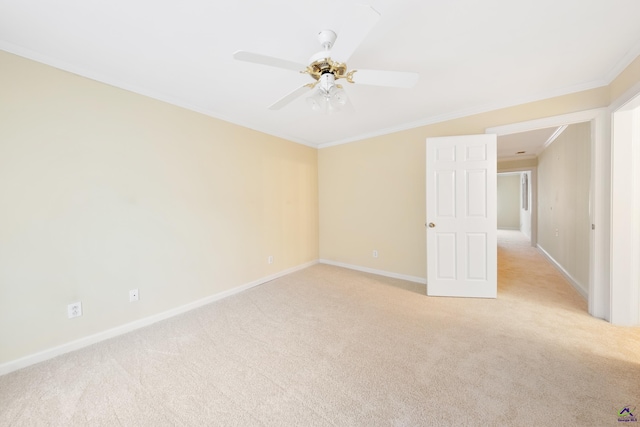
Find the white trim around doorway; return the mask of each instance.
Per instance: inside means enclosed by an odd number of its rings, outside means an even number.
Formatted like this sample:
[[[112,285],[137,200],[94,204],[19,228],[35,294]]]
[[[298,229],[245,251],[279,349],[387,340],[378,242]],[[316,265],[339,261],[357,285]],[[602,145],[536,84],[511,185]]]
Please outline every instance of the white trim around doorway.
[[[591,148],[591,168],[590,213],[592,228],[590,243],[590,259],[588,297],[588,312],[595,317],[610,320],[611,313],[610,298],[610,253],[609,249],[610,229],[611,163],[611,142],[610,133],[611,115],[606,108],[599,108],[523,122],[488,128],[484,132],[502,135],[585,122],[590,122],[592,135]]]

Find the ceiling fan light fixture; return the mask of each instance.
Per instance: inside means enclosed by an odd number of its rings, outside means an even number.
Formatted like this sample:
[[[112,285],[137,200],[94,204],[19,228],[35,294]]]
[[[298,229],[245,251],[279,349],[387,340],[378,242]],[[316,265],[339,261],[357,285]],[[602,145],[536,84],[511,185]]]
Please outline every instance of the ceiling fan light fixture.
[[[321,75],[316,89],[313,94],[307,98],[307,103],[313,111],[324,113],[330,113],[339,111],[347,104],[347,95],[340,85],[335,85],[335,76],[331,73],[326,73]]]
[[[329,92],[330,98],[330,102],[333,107],[338,110],[345,106],[347,102],[347,96],[345,90],[338,86],[333,86]]]
[[[335,85],[335,75],[332,73],[329,72],[322,74],[319,80],[319,85],[318,83],[319,90],[326,94],[329,94],[331,90]]]
[[[323,95],[320,90],[316,90],[313,95],[309,96],[306,100],[307,104],[311,107],[312,111],[318,112],[322,112],[326,103],[325,97]]]

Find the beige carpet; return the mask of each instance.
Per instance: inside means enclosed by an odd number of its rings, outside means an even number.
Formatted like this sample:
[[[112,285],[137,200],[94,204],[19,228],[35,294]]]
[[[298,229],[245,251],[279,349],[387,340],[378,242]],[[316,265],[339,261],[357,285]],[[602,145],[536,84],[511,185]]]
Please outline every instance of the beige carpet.
[[[151,327],[0,377],[0,426],[64,425],[147,426],[178,425],[269,426],[404,426],[453,425],[502,426],[619,425],[617,412],[626,405],[640,409],[640,329],[616,327],[587,315],[585,302],[519,233],[500,233],[498,300],[426,298],[424,286],[320,264]]]

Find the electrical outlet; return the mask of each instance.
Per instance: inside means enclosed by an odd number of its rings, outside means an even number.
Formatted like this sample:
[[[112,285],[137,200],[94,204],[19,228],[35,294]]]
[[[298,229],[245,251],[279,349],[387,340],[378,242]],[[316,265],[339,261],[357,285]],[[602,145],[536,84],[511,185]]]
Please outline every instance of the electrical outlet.
[[[130,302],[134,302],[139,300],[139,294],[138,289],[133,289],[129,291],[129,294]]]
[[[274,257],[272,256],[268,256],[268,264],[273,264],[274,261]]]
[[[378,252],[377,250],[373,250],[373,252],[372,256],[375,258],[379,257],[378,256]]]
[[[73,318],[78,317],[82,315],[82,307],[81,302],[74,302],[76,303],[69,304],[68,307],[68,318]]]

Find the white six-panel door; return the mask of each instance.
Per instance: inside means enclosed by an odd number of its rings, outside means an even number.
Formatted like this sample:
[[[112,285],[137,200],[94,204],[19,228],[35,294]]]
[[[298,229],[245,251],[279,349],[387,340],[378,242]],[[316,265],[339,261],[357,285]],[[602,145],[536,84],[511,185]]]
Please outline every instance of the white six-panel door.
[[[427,295],[434,296],[476,297],[493,298],[497,297],[497,252],[496,231],[497,227],[496,200],[496,134],[483,134],[451,137],[428,138],[426,143],[427,163]]]

